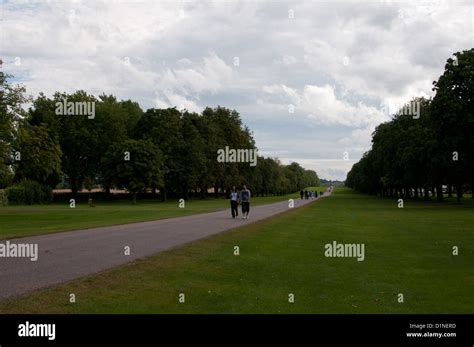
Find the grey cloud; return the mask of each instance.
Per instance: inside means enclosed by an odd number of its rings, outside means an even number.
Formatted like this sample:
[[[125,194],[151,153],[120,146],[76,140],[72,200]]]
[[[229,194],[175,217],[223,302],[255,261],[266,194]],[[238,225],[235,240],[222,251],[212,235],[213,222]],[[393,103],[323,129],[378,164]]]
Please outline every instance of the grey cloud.
[[[30,93],[83,89],[96,94],[106,93],[136,100],[144,107],[169,106],[184,104],[197,110],[205,106],[220,105],[237,109],[245,122],[253,130],[261,152],[295,160],[299,158],[318,170],[327,178],[342,177],[351,165],[332,161],[311,162],[317,159],[334,159],[347,149],[356,161],[368,144],[359,138],[370,136],[368,131],[384,119],[376,115],[382,102],[388,102],[395,107],[415,95],[431,95],[431,82],[441,74],[446,59],[455,51],[469,48],[472,43],[472,2],[425,1],[417,6],[409,2],[381,1],[367,2],[343,1],[261,1],[193,1],[173,2],[151,1],[84,1],[26,2],[22,7],[9,2],[3,4],[2,49],[6,70],[24,81]],[[284,86],[295,92],[268,92],[267,86]],[[16,56],[23,58],[21,67],[11,63]],[[295,103],[295,114],[288,113],[288,103]],[[240,57],[240,66],[233,66],[233,57]],[[318,99],[325,91],[332,101]],[[294,10],[294,19],[288,18],[289,9]],[[343,60],[347,55],[350,64],[344,67]],[[130,58],[130,65],[124,65],[124,57]]]

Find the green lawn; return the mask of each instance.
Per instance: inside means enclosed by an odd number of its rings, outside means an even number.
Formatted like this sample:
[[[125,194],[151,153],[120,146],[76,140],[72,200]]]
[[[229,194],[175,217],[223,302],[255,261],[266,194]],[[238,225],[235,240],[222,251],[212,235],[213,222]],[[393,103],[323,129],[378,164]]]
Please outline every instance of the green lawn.
[[[107,271],[0,304],[0,313],[343,313],[474,313],[474,202],[468,198],[462,205],[448,203],[443,204],[406,201],[404,209],[398,209],[396,200],[364,196],[343,188],[337,188],[331,197],[286,213],[202,240]],[[325,258],[323,245],[335,241],[343,243],[365,243],[365,260],[360,262],[353,258]],[[185,293],[186,303],[178,303],[178,293]],[[68,302],[70,293],[75,293],[77,302],[72,304]],[[404,293],[404,303],[397,303],[397,293]],[[452,256],[453,245],[459,246],[459,256]],[[240,246],[240,256],[233,255],[234,245]],[[296,295],[294,304],[288,302],[288,293]]]
[[[77,204],[74,209],[70,208],[68,203],[45,205],[23,206],[12,206],[0,207],[0,239],[37,235],[55,232],[129,223],[176,217],[213,211],[229,207],[229,200],[209,198],[205,200],[190,200],[186,202],[185,208],[179,208],[177,200],[165,202],[157,201],[140,201],[135,205],[128,201],[106,202],[97,202],[94,208],[89,207],[87,203]],[[296,197],[298,193],[281,196],[259,197],[252,198],[252,205],[267,204]],[[324,190],[321,186],[318,190]]]

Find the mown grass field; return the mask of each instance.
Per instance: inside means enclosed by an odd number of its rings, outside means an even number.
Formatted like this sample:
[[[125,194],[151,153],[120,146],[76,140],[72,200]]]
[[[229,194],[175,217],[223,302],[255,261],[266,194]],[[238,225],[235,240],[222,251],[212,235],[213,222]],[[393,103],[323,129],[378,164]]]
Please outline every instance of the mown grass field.
[[[0,304],[0,313],[474,313],[474,201],[467,199],[461,204],[406,201],[404,209],[398,209],[395,200],[364,196],[343,188],[337,188],[332,196],[286,213],[202,240],[123,266],[12,300]],[[353,258],[325,258],[324,245],[332,242],[365,244],[365,260],[360,262]],[[452,255],[452,246],[459,246],[459,256]],[[185,303],[178,303],[179,293],[185,293]],[[69,303],[70,292],[76,295],[76,303]],[[288,303],[289,292],[295,295],[295,303]],[[404,303],[398,303],[398,293],[404,293]],[[234,255],[234,246],[240,246],[240,255]]]
[[[75,208],[70,208],[68,203],[45,205],[21,206],[0,206],[0,239],[4,239],[44,234],[48,233],[97,227],[118,224],[122,224],[183,216],[199,213],[209,212],[229,207],[229,200],[221,198],[210,198],[203,200],[198,199],[186,201],[185,208],[179,208],[178,201],[140,201],[135,205],[128,201],[106,202],[97,202],[95,207],[89,207],[87,203],[77,204]],[[252,198],[252,205],[266,204],[297,197],[298,193],[281,196],[257,197]],[[324,190],[321,186],[318,190]]]

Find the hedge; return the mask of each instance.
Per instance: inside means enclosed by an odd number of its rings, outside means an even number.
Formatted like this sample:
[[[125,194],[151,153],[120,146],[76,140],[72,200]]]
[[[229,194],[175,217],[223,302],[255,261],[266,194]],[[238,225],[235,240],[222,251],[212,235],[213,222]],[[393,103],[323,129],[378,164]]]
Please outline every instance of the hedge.
[[[48,203],[52,202],[53,196],[51,188],[44,186],[39,183],[35,181],[28,180],[24,180],[16,184],[5,189],[5,194],[7,198],[10,205],[14,205],[27,204],[27,205],[36,204]]]

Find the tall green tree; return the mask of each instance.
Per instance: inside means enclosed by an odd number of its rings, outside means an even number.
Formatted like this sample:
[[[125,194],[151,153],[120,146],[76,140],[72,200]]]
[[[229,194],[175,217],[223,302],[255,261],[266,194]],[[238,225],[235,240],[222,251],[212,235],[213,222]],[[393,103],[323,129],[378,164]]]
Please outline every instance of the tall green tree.
[[[61,168],[61,157],[62,153],[58,140],[51,137],[45,126],[32,126],[26,123],[19,128],[14,144],[15,150],[20,154],[20,160],[14,163],[15,180],[27,179],[36,181],[53,189],[61,178],[62,173]]]
[[[163,156],[164,164],[164,177],[162,183],[159,187],[162,193],[163,200],[166,200],[169,191],[176,191],[180,189],[178,176],[182,173],[183,167],[180,163],[180,159],[178,155],[181,151],[183,147],[182,121],[180,112],[175,108],[170,108],[166,109],[150,109],[146,111],[141,119],[137,123],[135,130],[136,138],[149,140],[155,144],[160,150]]]
[[[25,116],[23,105],[31,99],[26,94],[26,90],[24,86],[15,84],[12,84],[7,81],[13,77],[0,70],[0,187],[1,189],[12,183],[13,175],[10,166],[12,163],[11,154],[12,156],[12,143],[15,137],[16,127],[20,119]],[[3,63],[0,58],[0,68],[1,69]]]
[[[456,188],[458,202],[462,198],[464,186],[470,185],[472,191],[474,186],[474,135],[473,97],[474,93],[474,49],[455,53],[455,59],[448,59],[443,75],[434,84],[435,95],[432,100],[421,98],[412,99],[411,104],[420,106],[420,113],[418,118],[402,112],[395,114],[392,120],[378,126],[373,134],[371,151],[367,152],[361,160],[353,166],[347,177],[346,184],[363,192],[393,196],[418,197],[422,190],[426,199],[430,190],[437,195],[437,201],[443,201],[444,187],[446,187],[450,196],[452,186]]]
[[[102,162],[103,166],[106,170],[106,174],[116,186],[125,188],[132,194],[134,204],[136,200],[137,193],[155,185],[162,185],[163,177],[163,157],[158,147],[148,140],[134,140],[130,139],[121,144],[117,143],[112,146],[104,157]]]
[[[60,113],[56,112],[57,106],[67,100],[67,102],[80,103],[86,102],[96,104],[97,100],[93,95],[88,94],[84,91],[78,91],[72,94],[62,93],[57,93],[54,95],[55,111],[55,115],[59,120],[60,127],[59,134],[62,153],[62,169],[74,195],[82,188],[85,177],[96,177],[100,158],[100,140],[104,138],[101,134],[101,129],[97,125],[97,118],[91,118],[86,115]]]
[[[90,171],[86,176],[92,178],[95,183],[100,183],[106,192],[109,193],[113,182],[109,180],[106,171],[108,169],[102,166],[104,156],[108,153],[109,149],[128,140],[133,133],[136,124],[142,116],[143,112],[137,103],[129,101],[118,101],[113,95],[100,95],[96,104],[96,114],[92,124],[94,125],[94,130],[89,134],[91,143],[96,147],[92,148],[94,159],[97,165],[90,167]]]
[[[456,187],[458,202],[462,196],[463,184],[470,180],[471,188],[474,184],[474,90],[474,48],[454,54],[455,59],[449,58],[446,64],[444,73],[433,83],[436,94],[432,103],[432,114],[434,134],[437,140],[436,184],[439,188],[442,183],[446,183],[446,177],[453,181]],[[438,199],[442,200],[442,195],[438,195]]]

